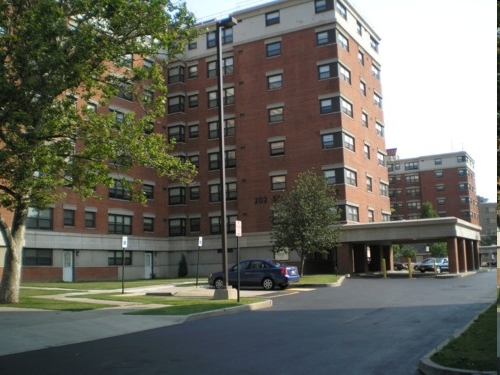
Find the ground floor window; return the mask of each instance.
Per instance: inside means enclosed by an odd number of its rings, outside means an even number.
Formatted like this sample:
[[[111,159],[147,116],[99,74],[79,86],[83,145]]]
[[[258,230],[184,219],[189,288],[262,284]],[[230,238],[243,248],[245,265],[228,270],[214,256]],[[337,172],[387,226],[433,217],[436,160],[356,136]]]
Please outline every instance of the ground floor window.
[[[108,251],[108,264],[109,266],[118,265],[122,265],[123,263],[122,259],[123,257],[123,253],[125,253],[125,265],[132,265],[132,252],[130,251],[117,250],[115,251]]]
[[[23,251],[22,262],[23,266],[52,266],[53,260],[52,249],[40,249],[24,248]]]

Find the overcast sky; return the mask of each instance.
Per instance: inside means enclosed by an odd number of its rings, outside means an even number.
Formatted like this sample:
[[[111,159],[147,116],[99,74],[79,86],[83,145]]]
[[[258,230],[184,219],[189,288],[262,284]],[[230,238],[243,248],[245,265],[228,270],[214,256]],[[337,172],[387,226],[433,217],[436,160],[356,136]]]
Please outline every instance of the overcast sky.
[[[496,202],[496,34],[496,1],[489,0],[348,0],[375,30],[381,38],[379,61],[382,67],[382,85],[386,148],[397,148],[400,159],[465,150],[475,162],[477,193],[492,202]],[[215,0],[185,0],[188,8],[199,20],[227,16],[232,12],[267,2],[260,0]]]

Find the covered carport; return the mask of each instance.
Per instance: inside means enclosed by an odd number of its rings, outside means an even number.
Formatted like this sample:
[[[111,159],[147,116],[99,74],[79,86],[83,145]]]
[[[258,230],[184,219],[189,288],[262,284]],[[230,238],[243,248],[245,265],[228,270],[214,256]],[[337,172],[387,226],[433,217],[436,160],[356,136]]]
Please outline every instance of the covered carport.
[[[434,242],[446,242],[449,261],[449,272],[457,274],[479,269],[480,263],[478,247],[480,239],[481,227],[455,217],[438,218],[357,224],[346,224],[341,227],[340,246],[337,253],[338,259],[338,268],[340,273],[351,273],[374,272],[381,270],[382,259],[385,259],[388,269],[392,267],[393,261],[392,244],[400,244]]]

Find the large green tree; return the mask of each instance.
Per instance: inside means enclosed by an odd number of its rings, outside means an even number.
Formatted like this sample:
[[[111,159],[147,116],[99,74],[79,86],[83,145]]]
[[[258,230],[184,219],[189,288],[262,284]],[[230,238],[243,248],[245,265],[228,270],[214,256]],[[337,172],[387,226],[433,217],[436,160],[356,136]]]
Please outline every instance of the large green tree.
[[[159,175],[186,182],[194,176],[195,168],[172,155],[172,146],[163,135],[151,133],[151,125],[164,114],[166,95],[162,65],[171,57],[183,51],[185,45],[196,33],[194,16],[186,8],[185,3],[165,0],[40,0],[34,1],[4,0],[0,3],[0,209],[0,231],[6,245],[5,265],[0,288],[0,303],[18,303],[22,251],[28,207],[42,209],[62,198],[62,187],[70,187],[83,198],[94,197],[98,185],[112,186],[111,172],[122,174],[137,166],[155,167]],[[136,103],[137,111],[120,118],[106,110],[93,111],[89,108],[104,106],[120,92]],[[126,185],[135,199],[143,199],[142,182],[137,180]],[[145,57],[151,58],[156,64],[141,64]],[[9,212],[13,222],[8,222],[5,212]]]
[[[420,215],[422,219],[427,218],[436,218],[439,216],[437,212],[433,207],[432,203],[428,201],[424,201],[421,206],[421,215]]]
[[[308,255],[316,253],[328,253],[331,249],[339,244],[340,230],[338,225],[340,217],[340,212],[338,208],[334,187],[328,184],[326,179],[313,171],[307,171],[299,174],[291,190],[283,194],[271,208],[272,216],[272,228],[271,232],[275,251],[295,251],[300,256],[301,262],[300,272],[303,276],[305,259]]]

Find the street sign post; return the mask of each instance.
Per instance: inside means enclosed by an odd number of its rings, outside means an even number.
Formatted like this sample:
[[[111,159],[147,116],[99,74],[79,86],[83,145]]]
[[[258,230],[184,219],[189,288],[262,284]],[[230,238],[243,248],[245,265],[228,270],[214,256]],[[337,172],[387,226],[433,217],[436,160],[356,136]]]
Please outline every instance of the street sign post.
[[[235,223],[235,230],[237,246],[237,263],[238,267],[237,278],[237,302],[240,302],[240,271],[239,267],[240,261],[239,241],[239,237],[243,236],[242,235],[242,223],[240,220],[236,220]]]
[[[128,244],[128,237],[126,236],[122,236],[122,294],[124,294],[124,283],[125,259],[125,249],[127,248]]]
[[[203,242],[203,237],[200,236],[198,242],[198,252],[197,263],[196,280],[196,286],[198,286],[198,280],[200,256],[200,250],[202,246]]]

